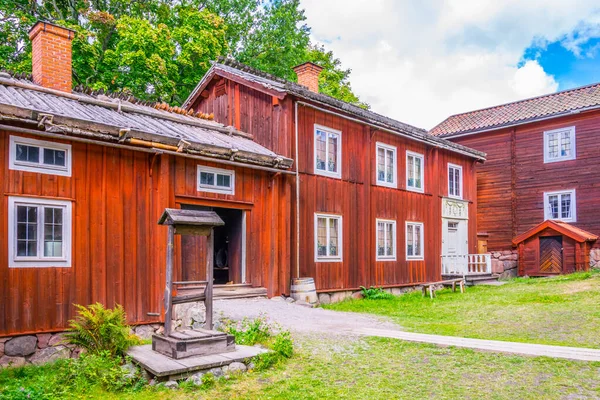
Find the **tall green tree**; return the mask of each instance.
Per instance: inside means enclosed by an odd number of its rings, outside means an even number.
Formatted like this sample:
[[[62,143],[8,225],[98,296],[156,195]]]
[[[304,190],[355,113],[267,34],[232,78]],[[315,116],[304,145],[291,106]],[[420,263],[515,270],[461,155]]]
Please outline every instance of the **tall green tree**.
[[[308,60],[318,63],[325,68],[320,81],[322,92],[365,107],[351,90],[349,82],[350,71],[341,68],[340,61],[322,47],[311,45],[309,38],[310,29],[298,0],[0,0],[0,68],[29,73],[31,69],[31,46],[27,34],[29,28],[39,19],[51,21],[67,26],[77,31],[73,46],[74,82],[98,89],[125,90],[143,99],[164,101],[180,105],[210,66],[210,61],[224,55],[280,77],[292,80],[296,79],[291,67]]]

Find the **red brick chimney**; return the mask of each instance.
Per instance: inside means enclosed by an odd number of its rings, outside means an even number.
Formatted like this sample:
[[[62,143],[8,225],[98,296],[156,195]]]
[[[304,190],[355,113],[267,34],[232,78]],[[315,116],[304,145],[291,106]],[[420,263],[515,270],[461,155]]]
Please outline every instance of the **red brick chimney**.
[[[39,21],[29,30],[29,37],[32,42],[32,71],[33,79],[35,83],[45,87],[71,93],[72,87],[72,57],[71,42],[76,31],[47,22]]]
[[[305,86],[310,90],[317,93],[319,92],[319,75],[324,68],[312,62],[306,62],[293,68],[298,78],[298,84]]]

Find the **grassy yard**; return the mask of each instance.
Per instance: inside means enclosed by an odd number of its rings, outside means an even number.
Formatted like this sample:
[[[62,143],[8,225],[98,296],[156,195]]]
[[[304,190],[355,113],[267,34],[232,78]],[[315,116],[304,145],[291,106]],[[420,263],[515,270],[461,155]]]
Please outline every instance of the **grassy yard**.
[[[63,393],[66,398],[173,399],[203,398],[226,399],[307,399],[456,398],[499,399],[509,398],[530,399],[595,398],[600,396],[600,383],[597,378],[600,371],[600,363],[589,363],[505,355],[473,351],[466,349],[442,348],[387,339],[372,338],[359,340],[343,339],[302,338],[299,353],[282,366],[263,372],[252,372],[226,381],[222,380],[209,389],[181,389],[177,390],[144,388],[136,392],[120,393],[106,393],[99,389],[89,388],[81,392]],[[3,385],[21,385],[27,387],[51,384],[50,366],[19,374],[21,378],[9,377],[8,372],[0,372],[0,399]]]
[[[469,287],[465,294],[454,293],[449,290],[439,291],[436,299],[423,298],[420,292],[414,292],[388,300],[351,300],[327,306],[331,310],[371,313],[390,317],[408,331],[475,338],[572,346],[600,348],[600,273],[594,272],[542,279],[518,278],[502,286],[483,286]]]

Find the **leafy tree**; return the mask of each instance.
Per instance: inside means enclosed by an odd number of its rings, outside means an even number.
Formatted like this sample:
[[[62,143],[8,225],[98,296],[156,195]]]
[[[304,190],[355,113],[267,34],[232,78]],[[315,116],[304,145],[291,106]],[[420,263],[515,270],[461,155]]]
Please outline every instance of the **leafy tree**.
[[[31,72],[31,46],[27,32],[37,19],[49,20],[74,29],[78,33],[73,42],[73,66],[74,82],[98,89],[129,91],[138,98],[181,104],[217,57],[227,55],[251,66],[290,80],[296,79],[291,67],[308,60],[318,63],[325,68],[319,83],[323,92],[343,100],[365,106],[351,90],[349,83],[350,70],[341,69],[340,61],[322,47],[311,45],[309,38],[310,29],[305,22],[305,17],[298,0],[16,0],[0,0],[0,68],[21,72]]]

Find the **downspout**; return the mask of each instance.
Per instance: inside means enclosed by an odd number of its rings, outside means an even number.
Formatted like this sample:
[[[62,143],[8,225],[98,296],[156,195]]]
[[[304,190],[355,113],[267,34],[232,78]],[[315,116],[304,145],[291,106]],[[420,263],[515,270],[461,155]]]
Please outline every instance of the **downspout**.
[[[298,148],[299,144],[298,121],[298,101],[295,101],[294,106],[295,140],[295,154],[296,166],[295,170],[296,174],[296,277],[300,278],[300,210],[300,187],[299,164],[299,152]]]

